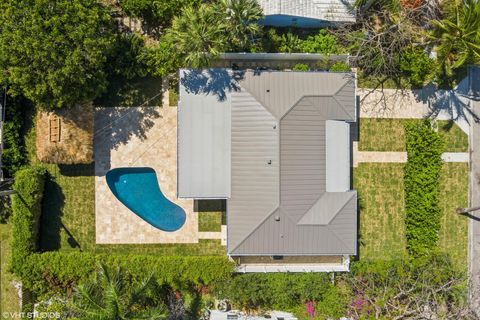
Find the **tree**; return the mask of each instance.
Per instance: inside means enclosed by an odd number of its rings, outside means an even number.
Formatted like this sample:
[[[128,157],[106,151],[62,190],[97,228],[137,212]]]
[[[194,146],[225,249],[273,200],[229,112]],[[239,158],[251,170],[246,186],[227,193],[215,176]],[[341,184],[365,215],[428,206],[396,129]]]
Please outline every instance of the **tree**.
[[[166,312],[164,306],[155,295],[156,289],[156,285],[153,276],[147,277],[136,286],[132,286],[125,272],[120,267],[112,272],[104,265],[100,265],[95,278],[90,282],[86,284],[78,286],[73,301],[74,306],[73,311],[82,319],[102,320],[121,319],[166,319]]]
[[[454,0],[450,7],[446,7],[447,15],[444,19],[432,21],[435,27],[430,36],[433,44],[437,45],[437,52],[441,70],[438,77],[440,83],[451,87],[454,78],[469,64],[480,62],[480,1],[476,0]]]
[[[197,4],[201,2],[200,0],[120,0],[119,2],[121,7],[127,15],[142,19],[144,25],[149,33],[159,36],[163,34],[166,28],[170,27],[173,17],[179,13],[184,6],[188,5]]]
[[[180,16],[174,18],[172,26],[167,35],[168,39],[173,43],[173,50],[176,50],[184,59],[187,65],[193,67],[200,67],[208,65],[211,59],[218,56],[226,47],[225,21],[221,20],[213,7],[206,4],[202,4],[197,8],[192,6],[185,8]]]
[[[252,46],[256,37],[260,35],[261,29],[257,23],[262,17],[262,11],[258,4],[255,0],[221,0],[213,5],[205,3],[198,6],[190,6],[183,9],[182,14],[174,18],[172,26],[167,32],[165,39],[170,42],[180,56],[185,62],[189,66],[198,68],[206,66],[222,52],[229,51],[242,51],[249,50]]]
[[[229,50],[237,52],[238,51],[245,51],[249,49],[261,32],[261,28],[257,22],[264,17],[260,6],[256,0],[219,0],[216,6],[216,11],[222,14],[225,22],[224,26],[226,29],[225,31],[228,36]]]
[[[5,0],[0,5],[0,82],[9,85],[11,93],[20,93],[42,108],[59,108],[90,100],[99,95],[106,88],[105,61],[113,42],[111,19],[107,10],[95,0],[27,0],[23,1]]]

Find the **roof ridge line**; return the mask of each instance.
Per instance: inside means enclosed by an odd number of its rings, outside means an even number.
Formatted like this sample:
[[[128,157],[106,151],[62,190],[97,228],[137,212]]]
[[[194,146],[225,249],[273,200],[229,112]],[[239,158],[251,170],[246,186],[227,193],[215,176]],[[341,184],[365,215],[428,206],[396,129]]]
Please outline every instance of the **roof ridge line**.
[[[318,203],[323,196],[329,193],[352,193],[352,194],[348,199],[337,211],[333,216],[330,221],[333,221],[336,217],[344,208],[352,198],[355,192],[354,190],[346,190],[348,191],[340,192],[330,192],[326,191],[322,193],[319,197],[312,205],[302,216],[299,221],[299,222],[296,223],[297,226],[309,225],[313,225],[311,224],[299,224],[299,223],[304,216],[312,209],[314,205]],[[330,223],[325,225],[326,226],[330,225]]]
[[[280,210],[280,205],[278,204],[270,213],[266,215],[266,217],[259,222],[244,238],[231,250],[230,249],[230,253],[232,253],[238,248],[262,225],[270,217],[278,210]]]

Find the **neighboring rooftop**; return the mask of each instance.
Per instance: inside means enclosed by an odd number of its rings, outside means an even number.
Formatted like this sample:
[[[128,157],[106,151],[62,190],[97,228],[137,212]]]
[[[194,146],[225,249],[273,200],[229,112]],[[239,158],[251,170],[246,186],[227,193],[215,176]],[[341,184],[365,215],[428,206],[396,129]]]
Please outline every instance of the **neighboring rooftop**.
[[[264,25],[285,26],[318,27],[333,22],[355,22],[355,12],[353,6],[355,0],[258,0],[263,10],[265,17]]]
[[[250,255],[339,255],[356,254],[357,207],[356,191],[350,191],[350,135],[348,122],[356,122],[355,83],[354,75],[350,73],[259,71],[233,71],[226,69],[181,70],[178,134],[179,138],[179,196],[188,194],[211,198],[221,194],[227,199],[228,253],[233,256]]]

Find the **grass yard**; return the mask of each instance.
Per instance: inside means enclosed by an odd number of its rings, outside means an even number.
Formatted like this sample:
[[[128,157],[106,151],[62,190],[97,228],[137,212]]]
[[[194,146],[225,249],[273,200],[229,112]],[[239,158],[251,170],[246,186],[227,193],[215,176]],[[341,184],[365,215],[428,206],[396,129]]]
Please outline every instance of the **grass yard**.
[[[8,272],[8,262],[10,258],[11,254],[10,244],[11,240],[11,228],[9,224],[0,224],[0,314],[7,312],[20,312],[20,301],[18,297],[16,289],[12,285],[12,281],[14,280],[14,276]]]
[[[96,245],[95,240],[95,196],[94,169],[93,165],[70,165],[66,166],[52,165],[44,165],[48,170],[50,176],[46,185],[45,197],[43,202],[40,238],[40,246],[43,251],[59,250],[66,251],[79,250],[102,253],[127,253],[173,255],[225,255],[225,247],[221,246],[220,240],[202,240],[197,244],[172,244],[132,245]],[[209,222],[208,226],[217,225],[218,218]],[[220,217],[221,223],[221,213],[216,214]]]
[[[418,119],[414,120],[406,119],[388,119],[366,118],[360,118],[360,127],[359,138],[360,136],[359,147],[359,151],[405,151],[405,138],[404,125],[406,121],[423,121]],[[444,139],[446,147],[446,152],[468,152],[468,137],[454,122],[443,121],[437,121],[439,133]]]
[[[403,164],[367,163],[361,163],[354,171],[354,186],[358,191],[360,200],[360,259],[389,259],[406,254],[406,247],[404,220],[405,214],[404,205]],[[467,264],[467,218],[454,215],[454,209],[466,205],[468,194],[468,165],[461,163],[449,163],[444,165],[441,178],[441,200],[440,204],[443,211],[442,225],[439,244],[442,251],[449,253],[459,268],[465,269]]]
[[[220,232],[222,224],[226,224],[226,200],[196,200],[194,203],[194,211],[198,212],[199,218],[199,232]]]
[[[443,169],[440,184],[441,188],[440,205],[443,210],[442,225],[440,232],[440,245],[445,251],[449,252],[454,260],[467,267],[467,253],[468,231],[468,218],[464,216],[460,216],[455,213],[456,207],[468,207],[468,175],[469,171],[468,164],[464,163],[445,163]]]

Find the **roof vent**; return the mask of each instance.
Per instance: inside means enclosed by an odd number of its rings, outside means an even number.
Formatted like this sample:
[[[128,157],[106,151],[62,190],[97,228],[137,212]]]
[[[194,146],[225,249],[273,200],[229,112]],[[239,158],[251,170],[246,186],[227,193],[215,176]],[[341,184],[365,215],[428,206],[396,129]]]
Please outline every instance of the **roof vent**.
[[[268,165],[270,165],[272,164],[272,160],[268,160],[267,164],[268,162]]]
[[[267,89],[266,92],[269,93],[270,91],[270,89]]]
[[[280,216],[275,216],[274,220],[275,218],[275,221],[278,221],[276,222],[280,221]]]

